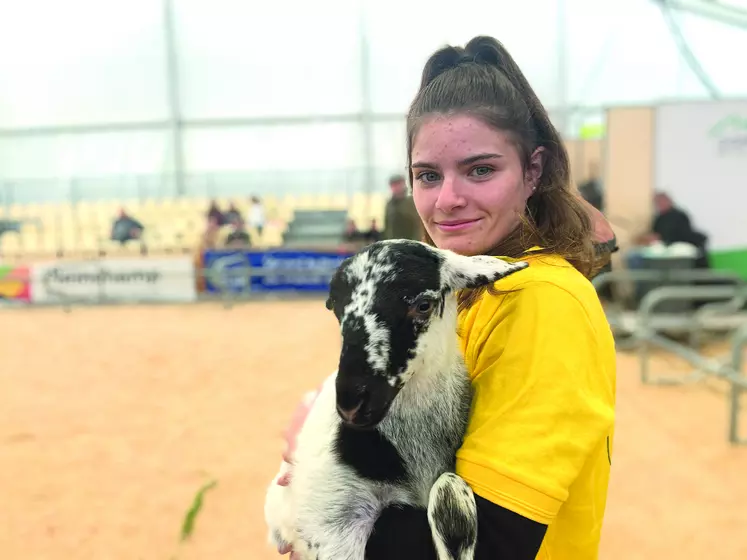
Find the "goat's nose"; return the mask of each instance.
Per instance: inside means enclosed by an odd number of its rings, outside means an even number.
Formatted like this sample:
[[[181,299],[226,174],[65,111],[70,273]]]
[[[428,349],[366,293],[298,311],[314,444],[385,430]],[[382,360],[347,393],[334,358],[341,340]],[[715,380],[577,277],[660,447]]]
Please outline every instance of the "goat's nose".
[[[356,416],[362,407],[364,403],[363,398],[352,408],[348,409],[344,408],[338,404],[337,409],[338,413],[343,420],[348,423],[354,423]]]

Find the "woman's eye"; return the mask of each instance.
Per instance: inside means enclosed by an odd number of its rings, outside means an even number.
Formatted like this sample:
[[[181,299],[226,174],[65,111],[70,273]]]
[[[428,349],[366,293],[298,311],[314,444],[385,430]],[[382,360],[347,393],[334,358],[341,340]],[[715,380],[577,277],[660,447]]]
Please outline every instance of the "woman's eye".
[[[437,173],[430,171],[425,171],[417,175],[417,179],[421,181],[426,183],[430,183],[435,182],[439,180],[439,176]]]
[[[485,166],[478,166],[474,168],[473,167],[472,173],[475,175],[480,177],[488,175],[493,171],[492,168]]]

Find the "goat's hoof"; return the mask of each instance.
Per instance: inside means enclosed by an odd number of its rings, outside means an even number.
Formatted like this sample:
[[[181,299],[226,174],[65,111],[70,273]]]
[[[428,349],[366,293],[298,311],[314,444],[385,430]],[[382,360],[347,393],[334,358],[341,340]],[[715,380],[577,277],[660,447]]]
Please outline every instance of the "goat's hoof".
[[[467,483],[460,477],[453,473],[443,473],[431,488],[428,506],[428,519],[439,560],[470,560],[474,559],[477,537],[477,510],[473,492]]]

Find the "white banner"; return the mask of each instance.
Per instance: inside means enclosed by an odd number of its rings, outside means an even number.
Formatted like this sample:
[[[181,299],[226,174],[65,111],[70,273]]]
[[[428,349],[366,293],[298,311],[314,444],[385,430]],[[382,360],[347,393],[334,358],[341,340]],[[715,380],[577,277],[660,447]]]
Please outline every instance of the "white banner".
[[[197,299],[194,264],[190,257],[168,258],[116,258],[86,261],[57,261],[33,264],[31,272],[31,287],[32,301],[40,303],[59,303],[79,301],[93,302],[98,301],[135,302],[139,301],[162,302],[193,302]]]
[[[747,247],[747,227],[745,220],[747,204],[747,100],[741,101],[696,102],[661,105],[656,111],[655,144],[655,189],[669,193],[676,204],[690,215],[694,227],[708,236],[711,250],[740,249]]]

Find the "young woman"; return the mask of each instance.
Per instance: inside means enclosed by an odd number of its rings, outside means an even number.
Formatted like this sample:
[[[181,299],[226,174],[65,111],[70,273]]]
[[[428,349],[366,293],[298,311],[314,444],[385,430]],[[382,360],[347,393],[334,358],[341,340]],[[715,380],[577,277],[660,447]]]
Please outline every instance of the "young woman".
[[[462,293],[459,334],[475,393],[469,426],[457,459],[457,472],[475,491],[479,517],[477,558],[508,560],[588,560],[597,558],[610,471],[615,409],[615,356],[613,339],[598,297],[588,279],[604,264],[596,255],[592,217],[571,186],[569,160],[560,137],[529,84],[505,48],[492,38],[476,37],[463,48],[446,47],[433,54],[423,70],[422,83],[407,116],[408,165],[414,200],[429,243],[467,255],[495,255],[530,261],[528,270],[497,282],[492,288]],[[367,545],[367,559],[436,558],[424,510],[391,507],[382,514]]]

